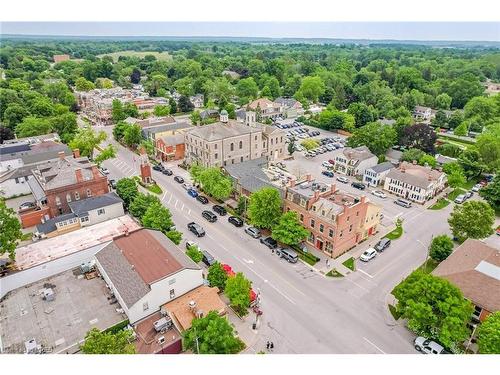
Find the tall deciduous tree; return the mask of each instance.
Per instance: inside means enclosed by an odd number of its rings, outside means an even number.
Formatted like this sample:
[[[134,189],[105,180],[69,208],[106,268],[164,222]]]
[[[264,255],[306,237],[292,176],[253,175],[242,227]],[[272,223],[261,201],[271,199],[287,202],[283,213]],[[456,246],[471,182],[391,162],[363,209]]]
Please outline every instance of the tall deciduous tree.
[[[251,195],[247,210],[251,223],[258,228],[264,228],[271,229],[277,224],[281,216],[282,206],[282,201],[278,190],[271,187],[265,187],[255,192]]]
[[[94,83],[88,80],[83,77],[79,77],[75,82],[75,87],[77,91],[89,91],[95,89],[95,87]]]
[[[440,235],[433,238],[430,246],[429,253],[430,257],[436,261],[440,262],[444,260],[452,253],[454,245],[452,240],[449,236],[445,235]]]
[[[138,193],[135,197],[132,202],[129,206],[129,212],[134,216],[139,219],[143,217],[150,205],[156,203],[160,203],[159,199],[156,195],[148,194]]]
[[[198,178],[201,185],[204,191],[211,196],[219,200],[223,200],[229,197],[231,193],[233,188],[233,184],[230,178],[224,175],[218,167],[214,167],[204,169],[199,173]]]
[[[102,150],[94,159],[95,163],[99,166],[101,165],[103,161],[116,157],[116,150],[114,146],[110,144]]]
[[[406,146],[409,147],[417,148],[425,152],[430,154],[434,154],[434,145],[436,141],[437,137],[435,132],[429,125],[423,124],[416,124],[405,128],[403,133],[401,143]]]
[[[479,201],[469,201],[460,205],[456,205],[448,220],[451,229],[454,236],[461,242],[465,241],[467,238],[480,239],[487,237],[493,233],[492,227],[494,223],[495,215],[494,211],[487,203]]]
[[[134,124],[127,127],[124,132],[123,140],[127,146],[135,148],[141,143],[142,137],[141,132],[141,128],[138,124]]]
[[[24,118],[22,122],[17,125],[15,131],[18,138],[34,136],[46,134],[51,132],[52,126],[48,118],[41,118],[30,116]]]
[[[226,296],[229,298],[231,306],[237,310],[240,314],[245,314],[246,310],[250,304],[250,298],[251,282],[244,277],[243,273],[239,272],[234,276],[228,278],[226,282],[225,291]]]
[[[0,255],[7,253],[11,259],[15,259],[15,251],[17,244],[18,240],[20,240],[22,236],[21,228],[19,220],[17,218],[13,209],[7,207],[4,199],[0,199]]]
[[[302,225],[297,217],[297,213],[293,211],[290,211],[283,214],[279,220],[278,224],[273,228],[272,234],[272,238],[284,244],[289,245],[295,245],[306,239],[309,233]]]
[[[199,318],[195,318],[192,322],[191,328],[184,332],[183,339],[183,344],[184,350],[190,350],[196,354],[236,354],[244,348],[244,344],[239,339],[235,337],[233,329],[226,318],[221,317],[214,311],[210,311],[205,317]]]
[[[86,334],[84,345],[81,345],[81,349],[84,354],[135,354],[135,347],[132,342],[133,342],[132,332],[129,330],[123,330],[115,333],[109,332],[101,332],[98,328],[94,328]]]
[[[482,188],[479,192],[480,196],[484,198],[494,209],[500,209],[500,174],[497,174],[491,182],[486,186]]]
[[[317,76],[308,76],[303,78],[299,89],[296,94],[296,98],[304,98],[309,100],[313,102],[317,102],[319,98],[325,91],[325,85],[321,78]]]
[[[138,190],[137,185],[134,179],[130,178],[123,178],[117,181],[116,191],[118,195],[124,202],[125,207],[129,207],[139,193]]]
[[[216,262],[209,267],[208,272],[207,279],[210,284],[210,286],[219,288],[220,291],[224,291],[228,277],[228,276],[224,269],[223,268],[221,263],[217,262]]]
[[[486,320],[482,322],[478,329],[478,340],[479,352],[482,354],[500,354],[500,310],[489,315]]]
[[[82,156],[86,156],[93,160],[94,149],[97,146],[107,138],[107,134],[103,131],[96,132],[89,125],[79,129],[75,136],[69,144],[70,149],[79,149]]]
[[[172,220],[170,210],[158,202],[153,202],[148,208],[142,217],[141,222],[143,226],[149,228],[161,231],[165,234],[170,231],[171,228],[174,224]]]
[[[351,147],[356,147],[366,145],[374,155],[382,155],[397,142],[397,132],[389,125],[383,125],[376,122],[372,122],[359,128],[355,129],[352,135],[348,140],[348,145]]]
[[[468,337],[469,332],[466,325],[470,318],[472,311],[472,306],[469,301],[465,300],[459,289],[446,280],[420,271],[415,271],[394,289],[393,293],[398,301],[396,308],[403,318],[408,319],[408,327],[417,334],[430,338],[436,339],[450,349]]]
[[[483,161],[480,154],[477,150],[468,148],[462,152],[458,159],[459,164],[461,165],[467,178],[470,179],[480,176],[482,172],[485,168]]]

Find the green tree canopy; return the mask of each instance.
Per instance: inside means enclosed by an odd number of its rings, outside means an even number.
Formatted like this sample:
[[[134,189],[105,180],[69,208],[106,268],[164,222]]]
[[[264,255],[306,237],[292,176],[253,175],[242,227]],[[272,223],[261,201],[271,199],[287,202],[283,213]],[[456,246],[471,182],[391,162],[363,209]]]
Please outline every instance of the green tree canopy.
[[[488,185],[482,188],[479,192],[480,196],[486,200],[490,205],[492,207],[497,210],[500,209],[500,175],[497,171],[497,175],[494,178]]]
[[[229,298],[231,306],[237,310],[241,314],[245,314],[246,310],[250,305],[250,298],[251,282],[244,277],[243,273],[239,272],[234,276],[229,277],[226,282],[225,291],[226,296]]]
[[[396,308],[401,317],[408,320],[408,328],[420,335],[437,340],[447,347],[451,349],[468,337],[469,332],[466,325],[470,318],[472,311],[472,305],[463,296],[459,289],[446,280],[420,271],[415,271],[394,289],[393,293],[398,301]]]
[[[101,151],[100,151],[98,155],[94,158],[94,162],[99,166],[101,165],[103,161],[116,157],[116,151],[115,147],[111,144],[110,144]]]
[[[273,229],[272,234],[272,238],[284,244],[289,245],[295,245],[306,239],[309,233],[302,225],[299,220],[296,212],[292,211],[288,211],[281,216],[277,225]]]
[[[296,98],[304,98],[309,100],[313,102],[317,102],[319,98],[325,91],[325,85],[321,78],[317,76],[308,76],[303,78],[299,89],[295,95]]]
[[[15,249],[16,249],[18,240],[20,240],[22,236],[21,227],[20,223],[13,209],[7,207],[3,198],[0,198],[0,255],[7,253],[11,259],[15,259]]]
[[[482,322],[478,329],[478,340],[479,352],[482,354],[500,354],[500,310],[489,315],[486,320]]]
[[[86,156],[93,160],[94,148],[107,139],[107,134],[102,130],[98,132],[94,131],[90,125],[78,129],[78,131],[74,137],[69,144],[70,149],[79,149],[82,156]]]
[[[444,260],[452,253],[454,245],[452,240],[449,236],[445,235],[440,235],[433,238],[430,247],[429,254],[431,258],[439,262]]]
[[[141,128],[138,124],[134,124],[127,127],[124,132],[123,139],[123,140],[127,146],[135,148],[141,143],[142,137],[141,132]]]
[[[355,147],[366,145],[374,155],[383,155],[391,147],[396,143],[397,137],[396,131],[389,125],[383,125],[377,122],[372,122],[354,130],[352,136],[348,138],[348,146]]]
[[[191,245],[190,247],[189,245],[186,251],[186,255],[190,258],[196,263],[199,263],[203,258],[203,254],[196,245]]]
[[[184,332],[183,339],[183,344],[184,350],[190,350],[194,353],[205,354],[235,354],[241,351],[244,347],[242,341],[235,337],[233,329],[227,319],[219,316],[216,311],[210,311],[205,317],[199,318],[195,318],[192,322],[191,328]]]
[[[124,202],[125,207],[128,208],[133,201],[139,193],[137,185],[133,178],[123,178],[118,181],[116,187],[116,191],[118,195]]]
[[[227,199],[230,195],[233,189],[233,184],[231,179],[223,174],[219,168],[214,167],[204,169],[198,174],[199,181],[204,191],[211,196],[219,200]]]
[[[129,206],[129,211],[132,215],[141,220],[144,215],[149,207],[151,205],[155,203],[161,203],[158,197],[152,194],[148,194],[138,193],[134,198],[132,202]]]
[[[461,242],[465,241],[467,238],[480,239],[487,237],[494,233],[492,228],[495,218],[495,214],[493,209],[487,203],[479,201],[468,201],[460,205],[456,205],[453,210],[448,221],[453,234]]]
[[[278,191],[278,190],[271,187],[265,187],[253,193],[250,197],[247,212],[251,222],[254,227],[271,229],[278,223],[281,216],[282,208],[282,200]]]
[[[93,82],[89,81],[83,77],[79,77],[75,82],[75,87],[77,91],[89,91],[95,89],[95,86]]]
[[[80,347],[82,352],[85,354],[135,354],[135,347],[133,343],[132,331],[128,330],[123,330],[116,333],[108,332],[101,332],[98,328],[93,328],[86,335],[84,344]]]
[[[228,277],[228,276],[224,269],[223,268],[221,263],[217,262],[216,262],[209,267],[208,272],[207,279],[210,284],[210,286],[214,287],[218,287],[220,291],[224,291]]]
[[[174,224],[172,220],[170,210],[158,202],[153,202],[147,209],[142,218],[141,222],[144,227],[153,229],[158,230],[166,234],[170,231],[171,228]]]

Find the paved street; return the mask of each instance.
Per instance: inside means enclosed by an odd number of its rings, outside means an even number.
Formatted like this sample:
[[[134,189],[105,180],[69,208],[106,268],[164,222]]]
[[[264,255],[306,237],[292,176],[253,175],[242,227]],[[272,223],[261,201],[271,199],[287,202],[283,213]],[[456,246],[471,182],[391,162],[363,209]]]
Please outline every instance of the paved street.
[[[235,228],[223,217],[216,223],[209,223],[201,217],[201,212],[205,207],[188,195],[181,185],[174,182],[173,177],[153,171],[153,176],[164,192],[160,198],[165,206],[170,209],[177,228],[184,232],[184,240],[194,240],[222,262],[230,264],[235,270],[243,272],[252,282],[255,290],[259,288],[262,294],[262,309],[264,313],[261,319],[256,339],[249,352],[257,352],[263,349],[267,340],[275,342],[275,353],[414,353],[411,334],[406,328],[395,323],[389,313],[386,304],[386,296],[400,280],[424,261],[431,236],[448,230],[446,220],[449,210],[433,211],[416,210],[405,215],[405,234],[381,255],[368,264],[357,266],[364,272],[355,272],[341,279],[330,279],[300,262],[293,265],[281,260],[256,240],[246,235],[241,228]],[[110,178],[119,178],[138,174],[138,156],[117,144],[117,158],[103,162],[110,171]],[[186,224],[194,220],[205,228],[207,235],[200,240],[187,230]],[[189,174],[172,163],[170,168],[177,174],[187,178]],[[251,315],[246,321],[250,326],[254,320]],[[107,133],[111,133],[111,128],[106,128]],[[417,239],[425,245],[420,245]]]

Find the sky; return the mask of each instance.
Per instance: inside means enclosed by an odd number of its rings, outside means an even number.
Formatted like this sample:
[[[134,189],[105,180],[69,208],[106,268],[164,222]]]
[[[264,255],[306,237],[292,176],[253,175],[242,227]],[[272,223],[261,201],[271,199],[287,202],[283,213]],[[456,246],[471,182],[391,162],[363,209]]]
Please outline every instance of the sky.
[[[46,35],[69,36],[214,36],[245,37],[298,38],[368,39],[377,40],[385,39],[400,40],[434,41],[500,41],[500,23],[490,22],[1,22],[0,27],[1,34]]]

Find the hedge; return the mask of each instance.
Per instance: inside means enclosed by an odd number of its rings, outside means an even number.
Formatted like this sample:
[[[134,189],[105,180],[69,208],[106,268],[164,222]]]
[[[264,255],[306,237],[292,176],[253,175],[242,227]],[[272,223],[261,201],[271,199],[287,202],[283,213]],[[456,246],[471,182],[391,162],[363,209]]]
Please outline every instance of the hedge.
[[[130,320],[126,319],[108,328],[103,331],[105,333],[111,333],[115,334],[121,331],[129,325],[129,321]]]
[[[309,252],[305,252],[297,245],[292,245],[294,246],[290,246],[300,255],[300,258],[306,262],[311,265],[315,265],[316,263],[320,261],[320,258]]]

